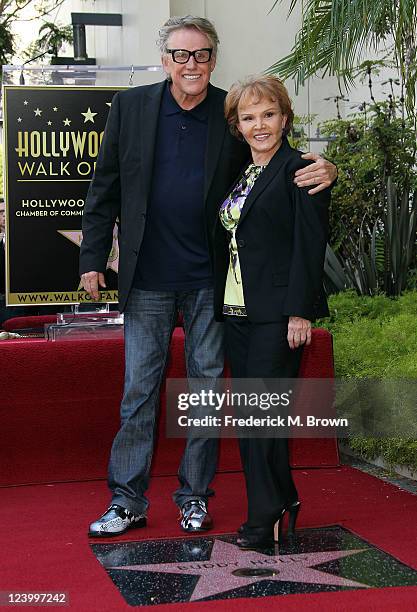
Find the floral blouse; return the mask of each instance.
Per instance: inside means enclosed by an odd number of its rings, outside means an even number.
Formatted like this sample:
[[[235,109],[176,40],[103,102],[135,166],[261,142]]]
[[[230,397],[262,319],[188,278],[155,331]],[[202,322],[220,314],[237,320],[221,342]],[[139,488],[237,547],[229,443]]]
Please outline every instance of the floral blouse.
[[[266,166],[257,166],[252,163],[248,167],[243,174],[241,178],[221,206],[219,214],[222,225],[230,232],[231,236],[229,244],[229,248],[230,258],[225,290],[223,314],[237,316],[246,316],[246,312],[241,274],[239,258],[236,237],[236,232],[244,204],[256,180]]]

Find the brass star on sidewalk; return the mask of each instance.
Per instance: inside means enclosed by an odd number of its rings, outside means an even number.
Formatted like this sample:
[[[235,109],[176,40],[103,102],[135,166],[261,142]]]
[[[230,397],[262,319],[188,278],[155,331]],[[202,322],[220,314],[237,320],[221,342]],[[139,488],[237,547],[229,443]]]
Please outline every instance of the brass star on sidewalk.
[[[89,121],[91,121],[93,124],[94,122],[94,118],[97,113],[94,113],[92,112],[90,107],[88,107],[87,111],[81,114],[85,117],[84,122],[85,123]]]
[[[316,566],[363,552],[370,549],[356,549],[298,554],[268,555],[254,551],[241,551],[236,545],[220,540],[215,540],[210,558],[205,561],[193,561],[107,567],[106,570],[115,570],[168,573],[173,574],[200,576],[189,601],[195,601],[237,589],[264,580],[340,586],[338,587],[370,588],[364,584],[314,568]],[[258,570],[258,575],[250,575],[251,571]],[[259,570],[264,570],[263,576]]]

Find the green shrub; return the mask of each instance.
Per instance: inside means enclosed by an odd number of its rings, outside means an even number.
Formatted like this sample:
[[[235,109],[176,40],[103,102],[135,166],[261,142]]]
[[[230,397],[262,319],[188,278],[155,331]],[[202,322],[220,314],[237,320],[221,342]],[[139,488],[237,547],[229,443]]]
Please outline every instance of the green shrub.
[[[407,281],[407,289],[414,291],[417,291],[417,268],[414,268],[409,270]]]
[[[408,467],[412,473],[417,471],[417,440],[397,438],[383,439],[353,437],[346,441],[355,453],[364,459],[372,460],[380,457],[392,467],[398,465]]]
[[[333,330],[336,377],[353,378],[382,378],[386,377],[403,378],[402,364],[403,360],[413,355],[417,363],[417,333],[416,316],[412,314],[398,314],[389,318],[378,317],[374,318],[359,318],[355,321],[341,323]]]
[[[355,291],[349,290],[330,296],[329,303],[330,317],[322,321],[320,325],[325,327],[333,333],[340,325],[351,322],[361,318],[373,319],[382,318],[388,318],[400,313],[403,307],[402,305],[407,294],[397,299],[388,298],[384,295],[378,295],[373,297],[357,295]],[[414,311],[417,311],[417,297],[414,297]],[[407,303],[406,308],[410,305]]]
[[[330,317],[319,322],[320,326],[324,327],[332,333],[334,340],[335,372],[337,377],[346,378],[382,378],[389,377],[396,378],[417,378],[417,291],[410,291],[395,299],[380,295],[373,297],[359,296],[352,290],[330,296],[329,301]]]
[[[358,296],[354,291],[347,291],[329,297],[330,317],[320,322],[321,326],[326,328],[333,334],[336,378],[393,378],[404,379],[417,378],[417,291],[410,291],[395,299],[380,295],[373,297]],[[373,459],[380,456],[390,465],[404,465],[413,470],[417,470],[417,440],[400,438],[379,439],[355,436],[346,440],[350,447],[365,459]],[[415,406],[411,406],[410,419],[415,415]]]
[[[416,286],[411,273],[416,264],[417,177],[415,121],[404,118],[403,102],[390,95],[388,100],[370,104],[362,103],[360,111],[344,119],[327,121],[321,127],[321,133],[330,138],[324,154],[338,166],[338,180],[333,189],[330,210],[330,235],[329,242],[332,252],[328,249],[325,268],[326,280],[326,290],[330,293],[352,287],[361,295],[375,295],[382,291],[389,295],[399,295],[405,288],[412,289]],[[335,274],[336,268],[340,268],[339,273]]]
[[[346,119],[337,119],[324,122],[321,126],[322,135],[328,136],[330,140],[325,150],[325,156],[338,166],[338,181],[333,189],[330,209],[331,245],[337,252],[342,244],[350,241],[352,237],[359,236],[360,228],[364,222],[370,235],[376,219],[383,219],[385,207],[384,191],[386,178],[389,174],[400,191],[417,188],[417,178],[414,123],[408,119],[403,125],[400,108],[397,109],[397,116],[393,115],[390,105],[381,101],[376,105],[367,105],[366,110],[351,115]]]

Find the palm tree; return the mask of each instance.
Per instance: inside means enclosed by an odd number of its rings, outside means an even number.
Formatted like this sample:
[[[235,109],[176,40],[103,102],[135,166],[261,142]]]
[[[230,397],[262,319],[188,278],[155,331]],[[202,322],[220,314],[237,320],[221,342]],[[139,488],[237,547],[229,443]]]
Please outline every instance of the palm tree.
[[[355,68],[361,61],[365,53],[386,49],[386,57],[393,59],[398,70],[403,87],[406,106],[410,115],[414,115],[417,72],[416,50],[417,46],[417,0],[301,0],[302,8],[302,24],[290,54],[276,62],[269,70],[284,79],[294,77],[297,87],[303,84],[307,78],[317,73],[335,76],[348,88],[352,84]],[[293,12],[299,1],[291,0],[289,15]],[[272,10],[283,0],[275,0]]]

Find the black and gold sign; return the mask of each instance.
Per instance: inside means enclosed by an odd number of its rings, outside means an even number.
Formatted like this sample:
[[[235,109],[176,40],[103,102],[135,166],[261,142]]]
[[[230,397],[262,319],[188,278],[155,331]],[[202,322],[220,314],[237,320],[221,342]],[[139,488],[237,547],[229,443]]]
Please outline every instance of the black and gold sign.
[[[89,184],[92,177],[112,98],[119,88],[50,86],[35,87],[4,86],[5,163],[7,221],[6,276],[6,299],[8,305],[55,304],[71,304],[90,301],[89,296],[80,287],[78,268],[83,209]],[[107,290],[102,292],[101,302],[117,302],[117,281],[118,257],[117,236],[115,231],[112,251],[109,258],[106,276]]]

